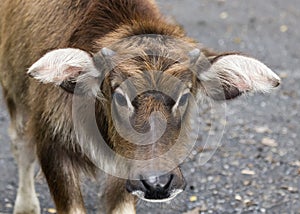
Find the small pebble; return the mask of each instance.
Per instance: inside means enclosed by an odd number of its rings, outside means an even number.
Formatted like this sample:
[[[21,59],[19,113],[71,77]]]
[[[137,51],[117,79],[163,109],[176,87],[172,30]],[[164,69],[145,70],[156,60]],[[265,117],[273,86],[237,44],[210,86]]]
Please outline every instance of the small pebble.
[[[289,186],[285,186],[281,187],[281,188],[290,192],[291,193],[297,193],[299,190],[297,188]]]
[[[288,26],[286,25],[281,25],[280,27],[280,31],[283,33],[288,31]]]
[[[243,185],[245,186],[249,186],[251,183],[252,182],[248,180],[244,180],[246,181],[243,181]]]
[[[56,209],[52,208],[48,208],[47,211],[49,213],[55,214],[56,213]]]
[[[235,200],[240,201],[242,201],[242,197],[240,195],[236,195],[235,198]]]
[[[224,12],[220,13],[219,17],[222,19],[227,19],[228,17],[228,13],[227,12]]]
[[[247,199],[242,202],[248,207],[253,205],[253,202],[251,200]]]
[[[263,138],[261,143],[266,146],[273,147],[277,147],[278,145],[278,143],[273,139],[266,137],[264,138]]]
[[[260,134],[267,133],[272,133],[272,130],[268,129],[270,128],[266,126],[261,126],[263,127],[256,127],[254,128],[257,133],[262,133]]]
[[[225,164],[224,167],[225,170],[227,170],[231,167],[229,165]]]
[[[255,171],[251,170],[244,169],[246,170],[243,170],[240,172],[244,175],[255,175],[256,174]]]
[[[197,199],[197,196],[190,196],[189,200],[191,201],[189,202],[193,202],[197,201],[198,197]]]
[[[261,208],[260,210],[262,213],[266,213],[266,209],[265,208]]]
[[[296,166],[300,167],[300,161],[297,160],[297,161],[292,162],[291,164],[292,166]]]
[[[6,206],[4,207],[8,208],[12,208],[14,206],[10,203],[8,203],[4,205]]]
[[[248,191],[245,193],[249,196],[253,196],[255,194],[253,192],[249,191]]]

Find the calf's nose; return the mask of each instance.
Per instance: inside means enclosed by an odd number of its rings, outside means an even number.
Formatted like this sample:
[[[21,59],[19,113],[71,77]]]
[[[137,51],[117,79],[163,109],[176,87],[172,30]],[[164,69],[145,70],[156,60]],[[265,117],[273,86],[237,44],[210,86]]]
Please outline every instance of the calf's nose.
[[[144,199],[154,200],[165,199],[172,197],[172,194],[177,190],[183,190],[185,187],[185,180],[181,177],[175,174],[169,173],[170,174],[166,174],[159,176],[151,176],[146,178],[142,176],[140,176],[140,180],[128,180],[126,184],[126,188],[128,192],[135,194],[136,193],[142,194]]]
[[[150,177],[146,179],[142,179],[141,181],[145,188],[150,191],[165,191],[169,189],[171,184],[174,177],[174,175],[172,174],[164,174],[166,175],[158,176],[159,177],[154,176],[150,176]]]

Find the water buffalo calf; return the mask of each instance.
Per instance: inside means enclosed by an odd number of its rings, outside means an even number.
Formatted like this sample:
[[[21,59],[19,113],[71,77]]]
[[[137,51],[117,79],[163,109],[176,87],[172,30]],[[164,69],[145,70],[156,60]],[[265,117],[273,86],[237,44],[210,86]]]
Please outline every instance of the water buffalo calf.
[[[267,92],[279,85],[281,79],[266,66],[256,59],[235,53],[217,53],[206,48],[187,36],[181,27],[162,16],[153,0],[2,0],[0,7],[0,79],[11,120],[9,131],[17,164],[19,169],[19,186],[14,209],[15,214],[33,214],[40,213],[40,207],[34,188],[34,162],[38,161],[45,176],[58,213],[66,213],[73,214],[86,213],[80,188],[80,175],[94,175],[101,169],[107,173],[103,201],[106,213],[135,213],[135,205],[138,199],[153,202],[163,202],[172,199],[185,188],[185,181],[179,166],[191,149],[196,136],[191,134],[198,128],[195,122],[198,103],[205,99],[217,102],[233,99],[246,92]]]

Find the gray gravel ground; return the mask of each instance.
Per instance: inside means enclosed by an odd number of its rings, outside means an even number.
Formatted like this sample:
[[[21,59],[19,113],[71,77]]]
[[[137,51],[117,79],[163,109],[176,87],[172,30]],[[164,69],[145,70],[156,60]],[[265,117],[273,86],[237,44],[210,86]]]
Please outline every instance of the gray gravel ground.
[[[211,120],[223,120],[222,117],[207,115],[202,118],[202,136],[195,149],[182,167],[188,183],[187,190],[177,198],[169,204],[151,204],[140,202],[138,208],[138,213],[187,213],[191,214],[204,213],[300,213],[300,104],[300,29],[300,0],[252,0],[246,1],[230,0],[159,0],[160,5],[165,14],[176,20],[184,26],[188,34],[207,46],[222,51],[234,50],[246,53],[263,61],[281,76],[283,80],[281,87],[270,95],[259,95],[243,97],[227,104],[226,111],[227,123],[221,145],[207,163],[201,164],[201,158],[212,153],[205,150],[202,157],[197,151],[200,146],[205,144],[207,137],[207,130],[213,129]],[[6,132],[9,120],[4,105],[0,107],[0,214],[11,213],[16,192],[17,176],[16,166],[10,153],[9,140]],[[97,207],[98,197],[97,190],[99,185],[87,180],[83,185],[86,193],[86,202],[89,213],[94,213]],[[43,213],[51,213],[53,206],[44,179],[37,179],[37,189]],[[213,135],[221,130],[213,130]]]

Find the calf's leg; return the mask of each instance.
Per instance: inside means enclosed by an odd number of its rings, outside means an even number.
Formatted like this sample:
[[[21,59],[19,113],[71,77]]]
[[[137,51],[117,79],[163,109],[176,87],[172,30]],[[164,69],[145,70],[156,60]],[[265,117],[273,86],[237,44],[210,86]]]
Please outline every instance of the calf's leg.
[[[37,149],[38,158],[39,158],[42,170],[45,176],[52,196],[55,203],[58,214],[85,214],[86,212],[84,205],[82,194],[80,188],[79,167],[80,163],[77,157],[82,157],[81,153],[76,155],[75,152],[61,147],[58,142],[47,141],[49,142],[39,143]]]
[[[35,152],[35,145],[28,140],[24,139],[24,136],[18,127],[15,121],[12,121],[9,130],[9,134],[11,138],[12,142],[12,148],[18,167],[19,181],[18,186],[18,190],[14,208],[14,214],[40,214],[40,209],[39,202],[35,191],[34,180],[34,173],[36,157]]]
[[[108,176],[108,178],[106,182],[106,186],[105,191],[103,198],[104,197],[106,212],[108,214],[134,214],[136,213],[135,208],[137,199],[134,196],[127,192],[125,186],[126,180],[118,178],[112,176]]]
[[[17,196],[14,207],[14,214],[40,214],[40,209],[39,202],[35,191],[34,180],[35,163],[36,159],[35,146],[34,142],[29,140],[25,135],[24,129],[26,121],[26,114],[21,110],[26,108],[20,106],[17,108],[16,104],[13,100],[8,94],[4,87],[3,89],[3,93],[9,112],[11,121],[9,129],[9,134],[11,139],[12,145],[12,151],[14,155],[16,162],[18,166],[18,178],[19,176]]]

